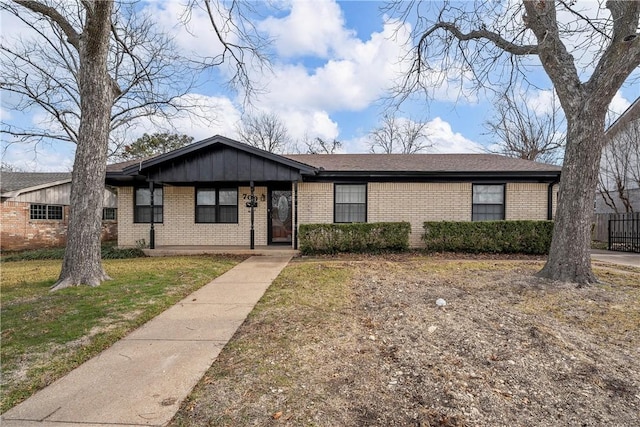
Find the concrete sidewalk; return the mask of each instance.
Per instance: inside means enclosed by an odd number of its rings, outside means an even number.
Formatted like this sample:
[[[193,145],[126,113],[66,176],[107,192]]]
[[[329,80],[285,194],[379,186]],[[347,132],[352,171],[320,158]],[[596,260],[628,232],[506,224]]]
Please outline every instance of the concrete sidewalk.
[[[120,426],[164,426],[171,420],[183,400],[197,383],[273,281],[290,260],[290,256],[254,257],[243,262],[159,315],[100,354],[2,415],[0,424],[4,427],[23,426]]]
[[[640,268],[640,253],[622,252],[618,252],[605,250],[601,250],[591,249],[591,256],[592,260],[601,261],[616,264],[628,266],[636,267]]]

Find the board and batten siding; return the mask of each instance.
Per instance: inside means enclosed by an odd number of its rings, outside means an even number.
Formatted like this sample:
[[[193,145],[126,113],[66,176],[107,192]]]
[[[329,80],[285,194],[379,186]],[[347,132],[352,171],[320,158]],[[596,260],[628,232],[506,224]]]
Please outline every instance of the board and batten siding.
[[[10,199],[11,201],[18,202],[22,202],[42,204],[59,205],[70,205],[70,200],[71,182],[63,184],[24,193]],[[107,189],[105,189],[103,199],[104,207],[117,207],[117,194]]]

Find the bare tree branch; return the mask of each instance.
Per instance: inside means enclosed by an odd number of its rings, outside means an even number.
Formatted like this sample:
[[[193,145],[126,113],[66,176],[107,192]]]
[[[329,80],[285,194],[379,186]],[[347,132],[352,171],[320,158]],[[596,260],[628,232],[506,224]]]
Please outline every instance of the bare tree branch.
[[[284,122],[276,115],[272,113],[247,114],[238,125],[237,130],[240,140],[245,143],[254,147],[270,152],[283,154],[288,151],[291,140]]]
[[[399,118],[393,115],[384,115],[379,126],[371,131],[369,146],[372,153],[380,152],[388,154],[396,153],[409,154],[423,152],[434,145],[429,141],[429,137],[426,122],[417,122],[410,119]]]

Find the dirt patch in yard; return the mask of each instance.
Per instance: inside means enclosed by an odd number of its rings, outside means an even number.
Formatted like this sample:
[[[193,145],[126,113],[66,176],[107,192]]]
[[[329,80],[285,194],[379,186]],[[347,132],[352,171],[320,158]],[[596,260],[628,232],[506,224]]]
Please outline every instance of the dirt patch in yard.
[[[302,260],[288,266],[182,407],[173,425],[196,425],[439,426],[629,426],[640,423],[640,269],[595,268],[604,284],[583,288],[541,280],[531,275],[542,267],[540,260],[492,258],[453,260],[442,257],[398,256]],[[438,298],[447,301],[443,308],[436,304]]]

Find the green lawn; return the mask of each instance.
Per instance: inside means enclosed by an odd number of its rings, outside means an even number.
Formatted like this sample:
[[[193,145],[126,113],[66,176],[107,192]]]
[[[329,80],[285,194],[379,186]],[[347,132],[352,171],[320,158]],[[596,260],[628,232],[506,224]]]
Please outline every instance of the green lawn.
[[[109,346],[132,330],[149,320],[182,298],[239,263],[240,258],[202,257],[142,258],[103,261],[105,269],[113,279],[95,288],[83,287],[69,288],[53,293],[48,291],[59,275],[61,264],[59,260],[3,262],[1,266],[1,347],[2,371],[0,412],[3,412],[63,375]]]

